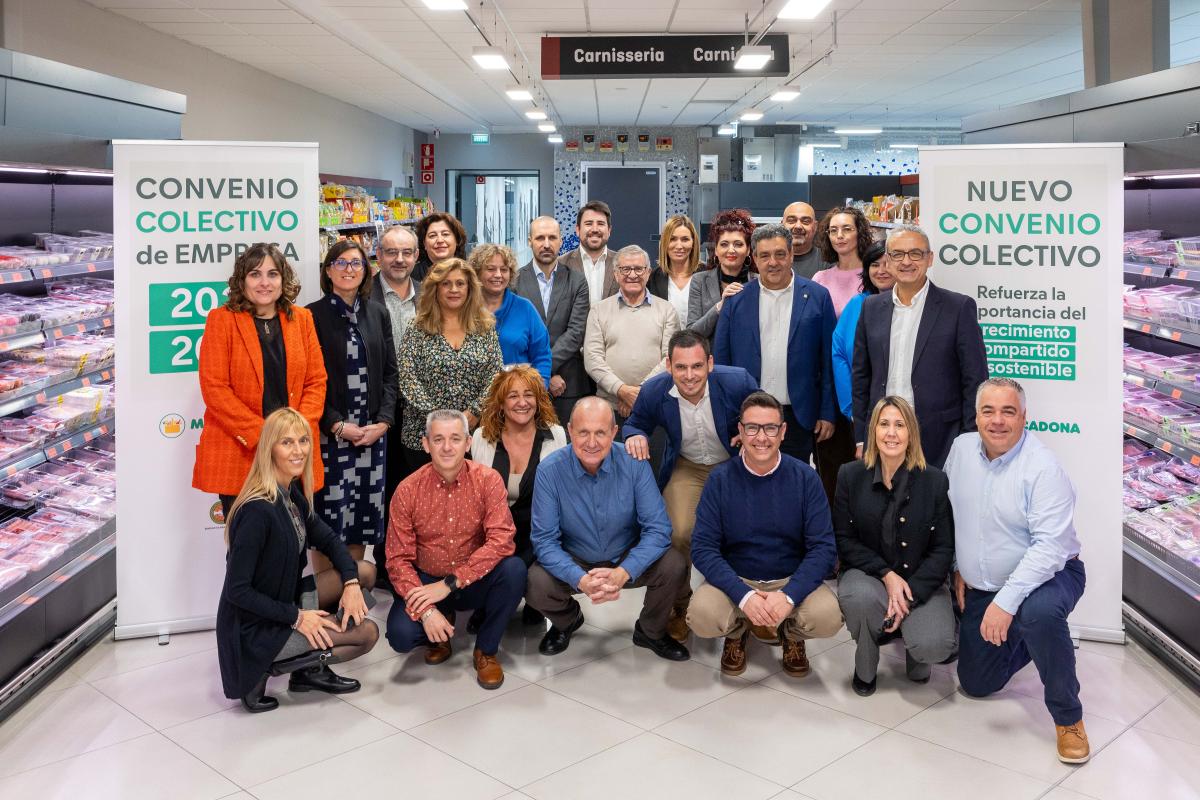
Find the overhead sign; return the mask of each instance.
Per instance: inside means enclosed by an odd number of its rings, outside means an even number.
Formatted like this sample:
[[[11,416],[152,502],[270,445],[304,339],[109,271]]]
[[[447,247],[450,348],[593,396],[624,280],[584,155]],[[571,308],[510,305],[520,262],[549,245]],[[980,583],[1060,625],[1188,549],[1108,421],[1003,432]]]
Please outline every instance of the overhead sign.
[[[483,132],[481,133],[472,133],[471,144],[485,145],[490,143],[490,133]]]
[[[225,302],[235,258],[255,241],[276,242],[295,269],[304,290],[299,303],[318,298],[318,146],[306,143],[117,140],[113,144],[117,360],[121,397],[118,407],[117,511],[121,522],[121,546],[117,550],[117,638],[165,634],[213,628],[227,551],[217,497],[191,488],[196,443],[203,425],[204,405],[197,374],[207,315]]]
[[[1088,574],[1088,589],[1069,618],[1073,631],[1086,638],[1121,641],[1122,520],[1121,487],[1122,359],[1122,319],[1123,143],[921,147],[920,154],[921,218],[935,256],[930,278],[939,286],[966,294],[976,301],[991,376],[1018,379],[1027,393],[1027,430],[1054,451],[1076,488],[1075,524]]]
[[[689,35],[675,36],[630,36],[542,37],[542,79],[639,78],[644,77],[786,77],[790,71],[790,57],[787,33],[765,35],[757,45],[772,48],[773,58],[760,70],[734,70],[738,50],[746,44],[743,34]]]

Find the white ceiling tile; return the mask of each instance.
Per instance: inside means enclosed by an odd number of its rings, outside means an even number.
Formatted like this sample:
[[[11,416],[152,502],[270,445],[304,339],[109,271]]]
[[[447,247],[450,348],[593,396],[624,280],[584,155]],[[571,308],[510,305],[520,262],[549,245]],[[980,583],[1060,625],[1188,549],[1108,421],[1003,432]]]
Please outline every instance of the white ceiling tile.
[[[350,20],[376,21],[387,20],[397,20],[413,23],[419,20],[418,14],[407,8],[393,5],[391,6],[351,6],[334,8],[333,12],[340,18]]]
[[[230,23],[236,28],[250,35],[259,36],[266,38],[279,38],[323,35],[331,43],[336,40],[335,36],[328,33],[318,25],[305,21],[286,24],[238,23]]]
[[[236,25],[247,24],[270,25],[286,25],[307,23],[306,18],[290,9],[262,9],[225,8],[221,9],[212,9],[205,12],[208,16]]]
[[[199,9],[227,9],[234,8],[247,10],[251,9],[260,10],[283,9],[287,7],[279,0],[183,0],[188,6]]]

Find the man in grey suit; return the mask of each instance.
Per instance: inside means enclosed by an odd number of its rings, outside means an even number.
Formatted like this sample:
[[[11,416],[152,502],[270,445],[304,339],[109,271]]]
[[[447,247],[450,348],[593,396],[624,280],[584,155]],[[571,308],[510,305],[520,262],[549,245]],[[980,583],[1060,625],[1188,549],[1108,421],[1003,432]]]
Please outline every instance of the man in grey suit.
[[[577,399],[594,393],[594,389],[584,367],[581,351],[590,306],[588,284],[583,272],[571,269],[557,259],[561,238],[560,226],[553,217],[541,216],[530,223],[529,242],[534,258],[518,271],[516,293],[532,302],[548,329],[552,352],[551,375],[549,389],[556,412],[561,421],[569,420]]]
[[[579,247],[563,255],[559,260],[572,270],[584,276],[589,289],[589,301],[592,306],[617,293],[618,285],[615,276],[616,260],[615,253],[607,247],[611,232],[611,209],[604,201],[594,200],[582,205],[577,214],[576,232],[580,242]]]
[[[379,240],[376,253],[380,269],[375,278],[368,301],[381,305],[388,311],[392,326],[394,343],[398,356],[404,333],[416,315],[416,305],[421,283],[411,277],[418,256],[418,243],[416,235],[409,227],[393,226],[385,231]],[[385,474],[385,493],[389,501],[397,486],[408,474],[400,436],[402,417],[406,410],[403,396],[399,395],[395,414],[396,424],[386,437]],[[383,543],[375,545],[374,556],[377,569],[376,587],[391,591],[391,585],[386,571],[384,547]]]

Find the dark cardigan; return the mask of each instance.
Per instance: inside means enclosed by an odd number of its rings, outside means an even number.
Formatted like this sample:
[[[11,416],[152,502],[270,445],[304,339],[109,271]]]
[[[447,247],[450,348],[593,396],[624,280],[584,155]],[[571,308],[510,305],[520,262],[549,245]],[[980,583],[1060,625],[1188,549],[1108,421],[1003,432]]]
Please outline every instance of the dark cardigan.
[[[862,461],[856,460],[843,465],[839,470],[832,513],[841,571],[854,567],[880,580],[887,571],[894,571],[907,581],[917,603],[927,601],[946,580],[952,567],[954,552],[954,522],[948,494],[948,480],[943,472],[932,466],[910,471],[903,496],[898,498],[894,548],[898,556],[892,564],[883,557],[882,519],[886,503],[885,490],[874,487],[875,469],[866,467]]]
[[[359,424],[383,422],[395,426],[395,411],[398,394],[398,369],[389,312],[382,304],[360,301],[357,314],[358,328],[367,359],[368,383],[368,420],[360,420]],[[327,379],[324,411],[320,420],[320,428],[327,436],[332,434],[332,427],[348,417],[348,380],[346,370],[347,319],[336,309],[328,295],[306,307],[312,314],[317,336],[322,352]]]
[[[324,521],[312,514],[298,484],[293,484],[290,495],[306,522],[307,534],[304,550],[299,547],[290,514],[281,495],[273,505],[264,500],[251,500],[238,510],[229,531],[230,547],[227,556],[227,571],[217,610],[216,630],[219,662],[224,692],[231,699],[242,698],[264,676],[291,633],[300,609],[301,574],[306,564],[306,548],[315,548],[328,557],[345,581],[358,577],[357,565],[338,536]]]

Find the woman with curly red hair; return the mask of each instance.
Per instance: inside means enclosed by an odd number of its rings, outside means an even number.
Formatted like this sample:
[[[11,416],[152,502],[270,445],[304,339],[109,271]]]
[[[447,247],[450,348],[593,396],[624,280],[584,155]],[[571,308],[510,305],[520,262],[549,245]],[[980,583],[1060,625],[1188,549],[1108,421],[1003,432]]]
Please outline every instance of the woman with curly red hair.
[[[750,252],[750,239],[755,227],[748,210],[733,209],[719,212],[714,218],[710,228],[709,240],[713,245],[713,255],[705,271],[696,275],[691,283],[686,327],[711,339],[715,331],[720,310],[725,299],[741,291],[754,272]]]
[[[291,406],[309,422],[313,442],[319,438],[318,423],[324,411],[327,376],[311,311],[293,304],[301,289],[293,268],[276,245],[256,242],[237,257],[229,282],[228,302],[208,314],[199,361],[199,382],[205,406],[204,423],[197,449],[192,486],[202,491],[218,494],[226,514],[248,475],[266,417],[279,408]],[[324,469],[318,452],[314,452],[314,491],[324,484]]]

